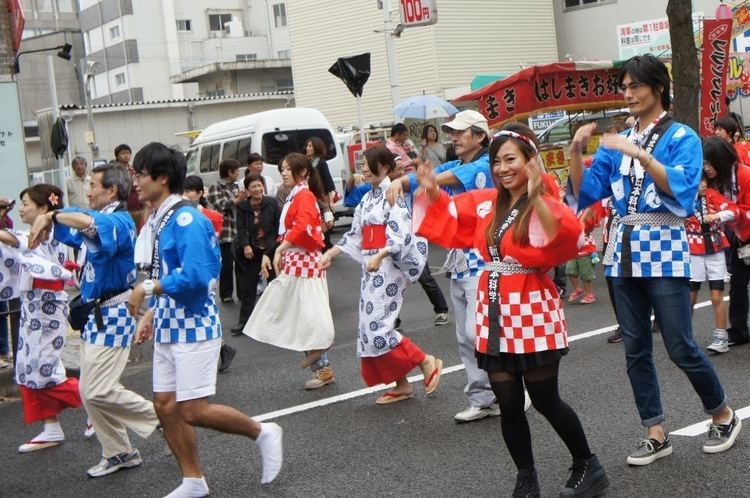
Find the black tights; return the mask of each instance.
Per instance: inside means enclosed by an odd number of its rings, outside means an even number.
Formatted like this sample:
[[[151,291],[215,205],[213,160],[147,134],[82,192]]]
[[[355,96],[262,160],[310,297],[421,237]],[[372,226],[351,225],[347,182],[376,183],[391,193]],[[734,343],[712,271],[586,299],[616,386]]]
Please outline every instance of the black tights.
[[[575,411],[560,398],[558,388],[558,361],[526,372],[520,375],[507,372],[495,372],[489,374],[492,389],[495,394],[501,410],[501,427],[504,440],[517,469],[534,469],[534,464],[529,426],[524,410],[524,383],[536,410],[546,418],[567,447],[574,459],[589,459],[591,455],[587,440],[579,419]]]

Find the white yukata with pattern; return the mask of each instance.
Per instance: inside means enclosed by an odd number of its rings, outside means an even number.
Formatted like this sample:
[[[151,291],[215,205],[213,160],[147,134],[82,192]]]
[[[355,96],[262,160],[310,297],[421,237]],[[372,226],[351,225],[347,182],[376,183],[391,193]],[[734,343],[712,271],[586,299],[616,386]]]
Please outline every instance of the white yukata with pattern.
[[[361,294],[359,308],[358,341],[357,357],[377,357],[388,353],[402,341],[402,335],[394,329],[395,321],[400,312],[407,283],[417,281],[427,260],[427,241],[413,234],[411,224],[411,216],[403,199],[399,198],[392,207],[385,198],[384,192],[390,184],[390,179],[385,178],[380,185],[366,194],[355,211],[350,231],[339,241],[338,246],[343,252],[362,264]],[[371,257],[378,253],[379,249],[362,249],[363,229],[365,225],[385,225],[386,247],[391,256],[384,258],[378,270],[373,272],[367,272],[367,265]]]
[[[67,380],[65,368],[60,358],[64,344],[67,329],[68,297],[66,291],[56,291],[33,288],[33,278],[58,281],[72,278],[72,273],[63,267],[66,257],[65,248],[56,241],[51,239],[44,241],[35,250],[28,249],[28,231],[11,231],[20,243],[18,249],[0,243],[0,299],[6,300],[19,297],[21,301],[21,311],[16,364],[16,382],[30,389],[41,389],[54,386]]]

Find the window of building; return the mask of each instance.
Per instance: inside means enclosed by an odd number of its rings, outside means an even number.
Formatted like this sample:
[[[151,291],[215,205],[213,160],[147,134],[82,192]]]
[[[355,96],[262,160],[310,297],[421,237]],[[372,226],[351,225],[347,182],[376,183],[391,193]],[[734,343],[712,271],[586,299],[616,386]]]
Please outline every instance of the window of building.
[[[285,3],[281,3],[273,5],[274,19],[276,28],[281,28],[287,26],[287,21],[285,7]]]
[[[123,72],[115,74],[115,83],[118,87],[120,86],[124,86],[126,83],[126,79],[125,74],[126,73]]]
[[[120,38],[120,27],[121,26],[117,25],[109,28],[110,40],[115,40]]]
[[[216,89],[218,90],[208,91],[206,92],[206,96],[210,98],[215,97],[221,97],[225,96],[225,90],[223,89]]]
[[[179,19],[177,20],[176,21],[177,31],[180,32],[188,32],[192,31],[191,26],[191,20],[187,19]]]
[[[575,10],[580,8],[591,7],[607,4],[616,3],[617,0],[564,0],[564,11]]]
[[[281,59],[290,59],[290,51],[288,50],[281,50],[279,51],[278,52],[278,58]]]
[[[293,91],[294,87],[293,86],[293,80],[291,79],[281,79],[276,81],[277,92],[278,91]]]
[[[257,60],[257,54],[255,53],[247,53],[243,54],[236,54],[236,61],[238,62],[255,61]]]
[[[224,25],[232,20],[231,18],[231,14],[209,14],[209,27],[210,31],[221,31],[225,30]]]

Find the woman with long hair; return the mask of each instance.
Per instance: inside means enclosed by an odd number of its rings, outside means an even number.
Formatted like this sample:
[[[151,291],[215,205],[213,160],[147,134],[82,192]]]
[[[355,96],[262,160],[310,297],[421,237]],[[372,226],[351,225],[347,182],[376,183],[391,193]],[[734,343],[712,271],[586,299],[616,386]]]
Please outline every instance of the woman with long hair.
[[[281,174],[284,184],[293,187],[280,214],[279,235],[281,242],[274,251],[273,266],[277,276],[268,286],[258,301],[243,330],[244,334],[259,341],[280,347],[306,353],[306,358],[302,364],[303,368],[310,366],[315,376],[304,384],[306,389],[316,389],[334,382],[335,377],[328,358],[327,351],[333,343],[334,331],[329,302],[326,272],[318,267],[324,245],[318,201],[324,194],[320,178],[307,157],[298,153],[290,153],[282,160]]]
[[[718,137],[708,137],[702,143],[703,157],[703,167],[708,187],[717,191],[726,198],[735,203],[739,209],[739,216],[727,227],[726,234],[729,239],[731,247],[727,250],[728,260],[727,264],[730,275],[729,306],[729,326],[726,338],[722,337],[719,344],[712,343],[712,351],[716,353],[726,352],[729,346],[746,344],[750,338],[747,320],[750,304],[748,296],[748,284],[750,280],[750,268],[745,262],[750,241],[750,220],[747,215],[750,210],[750,168],[741,163],[733,146],[727,141]]]
[[[426,124],[423,129],[421,139],[420,155],[425,159],[429,160],[434,165],[443,164],[446,160],[446,147],[439,142],[439,134],[437,128],[431,124]]]
[[[4,231],[0,232],[0,274],[3,278],[0,299],[6,300],[21,295],[21,317],[16,359],[15,378],[21,392],[25,424],[44,421],[44,428],[41,433],[18,448],[18,452],[25,453],[59,445],[66,439],[57,416],[66,408],[75,408],[81,405],[77,379],[67,377],[61,358],[67,328],[68,296],[64,289],[65,280],[72,278],[71,272],[64,268],[66,254],[65,247],[48,235],[35,250],[29,248],[29,231]],[[24,223],[31,226],[38,216],[62,207],[63,192],[55,185],[39,184],[22,191],[20,196],[22,203],[18,213]],[[85,274],[83,278],[94,278]]]
[[[361,375],[368,386],[396,382],[395,389],[386,392],[376,400],[377,404],[389,404],[410,398],[414,391],[407,379],[408,373],[417,366],[423,371],[425,391],[429,396],[438,386],[443,362],[431,355],[427,355],[416,345],[395,329],[402,303],[407,282],[415,282],[421,274],[427,259],[427,242],[412,233],[411,218],[405,202],[402,197],[391,207],[383,194],[390,184],[389,174],[396,169],[395,157],[384,145],[365,149],[362,171],[364,179],[372,187],[356,208],[351,229],[338,244],[324,254],[320,262],[321,269],[328,269],[333,258],[343,252],[359,262],[362,267],[357,356],[361,359]]]
[[[608,487],[608,478],[597,458],[590,450],[583,428],[575,411],[560,398],[558,383],[559,362],[568,350],[567,328],[561,301],[554,283],[547,273],[550,268],[576,256],[582,236],[582,228],[574,213],[557,199],[546,194],[533,133],[525,135],[509,130],[502,130],[494,136],[489,151],[493,177],[497,188],[471,191],[452,198],[438,189],[434,172],[424,165],[419,168],[419,182],[427,193],[416,198],[414,211],[417,233],[445,247],[457,248],[476,247],[485,261],[478,288],[476,353],[478,365],[487,372],[501,410],[501,428],[504,440],[518,471],[513,497],[539,497],[540,493],[532,451],[530,430],[524,411],[524,384],[536,409],[545,416],[567,447],[573,459],[570,476],[560,497],[596,496]]]

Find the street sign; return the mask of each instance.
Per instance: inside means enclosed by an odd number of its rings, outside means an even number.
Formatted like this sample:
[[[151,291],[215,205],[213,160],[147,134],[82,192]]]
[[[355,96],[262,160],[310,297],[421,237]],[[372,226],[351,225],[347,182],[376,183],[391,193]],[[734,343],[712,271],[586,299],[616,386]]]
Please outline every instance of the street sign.
[[[400,0],[401,6],[401,23],[405,28],[412,27],[431,25],[436,23],[438,19],[437,12],[436,0]]]

